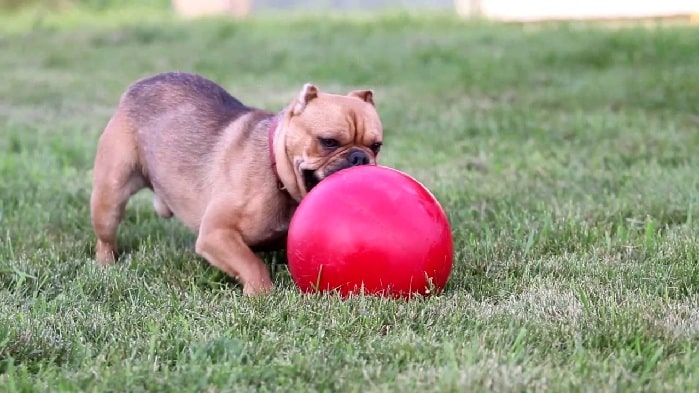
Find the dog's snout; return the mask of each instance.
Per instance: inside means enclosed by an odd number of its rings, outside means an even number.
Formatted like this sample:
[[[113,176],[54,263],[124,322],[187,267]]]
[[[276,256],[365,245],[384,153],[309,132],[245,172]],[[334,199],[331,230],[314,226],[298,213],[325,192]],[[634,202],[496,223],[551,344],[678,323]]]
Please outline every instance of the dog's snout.
[[[361,150],[353,150],[348,156],[348,160],[351,166],[353,166],[366,165],[370,163],[370,160],[368,154]]]

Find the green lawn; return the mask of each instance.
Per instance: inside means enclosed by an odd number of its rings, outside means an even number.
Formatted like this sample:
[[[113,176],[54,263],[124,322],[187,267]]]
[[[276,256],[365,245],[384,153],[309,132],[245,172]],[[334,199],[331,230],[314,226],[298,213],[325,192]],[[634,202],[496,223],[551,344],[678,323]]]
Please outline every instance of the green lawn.
[[[612,29],[578,26],[525,27],[462,22],[442,16],[388,16],[374,19],[271,16],[244,22],[213,20],[186,23],[160,13],[129,10],[102,15],[76,13],[35,19],[28,14],[0,16],[0,390],[11,392],[48,391],[435,392],[498,391],[696,391],[699,384],[699,28],[681,27]],[[146,191],[130,202],[120,233],[120,244],[130,250],[118,265],[104,270],[92,261],[93,234],[89,222],[90,173],[96,140],[126,86],[141,76],[172,69],[199,72],[223,85],[246,103],[270,109],[281,109],[308,80],[331,92],[371,87],[386,129],[382,163],[410,173],[427,185],[443,204],[452,223],[456,250],[454,270],[444,295],[410,303],[363,297],[349,300],[299,295],[278,255],[269,255],[278,291],[265,299],[243,298],[240,287],[194,255],[194,236],[176,222],[158,219]]]

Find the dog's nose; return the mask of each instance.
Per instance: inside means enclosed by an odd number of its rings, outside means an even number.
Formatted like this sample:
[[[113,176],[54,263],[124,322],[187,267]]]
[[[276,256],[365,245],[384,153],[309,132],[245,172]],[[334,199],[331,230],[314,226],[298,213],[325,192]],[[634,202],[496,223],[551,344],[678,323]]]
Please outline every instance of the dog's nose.
[[[370,163],[370,161],[369,157],[364,151],[360,150],[353,150],[348,156],[348,160],[352,167],[353,166],[366,165]]]

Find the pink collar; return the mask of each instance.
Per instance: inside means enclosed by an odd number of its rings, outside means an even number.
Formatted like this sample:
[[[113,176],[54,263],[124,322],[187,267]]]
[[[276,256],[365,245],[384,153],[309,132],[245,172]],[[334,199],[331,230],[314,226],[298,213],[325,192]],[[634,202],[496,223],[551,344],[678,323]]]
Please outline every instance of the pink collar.
[[[279,189],[284,190],[285,188],[281,181],[277,170],[275,153],[274,150],[274,139],[277,126],[278,128],[279,120],[276,114],[272,119],[269,126],[268,135],[268,139],[269,153],[271,165],[273,171],[277,179]]]

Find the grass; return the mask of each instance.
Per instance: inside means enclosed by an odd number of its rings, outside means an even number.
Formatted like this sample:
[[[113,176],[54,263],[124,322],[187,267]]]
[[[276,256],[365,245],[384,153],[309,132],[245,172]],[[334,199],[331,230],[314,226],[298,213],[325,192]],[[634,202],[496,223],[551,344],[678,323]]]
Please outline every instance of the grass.
[[[125,11],[99,13],[65,13],[37,19],[28,14],[0,16],[0,334],[0,385],[7,392],[52,391],[318,391],[366,392],[559,391],[691,391],[699,389],[699,199],[699,30],[691,26],[609,29],[587,25],[520,26],[462,22],[443,16],[383,16],[378,18],[264,17],[247,21],[179,21],[166,14]],[[342,301],[332,297],[299,295],[283,263],[269,255],[278,291],[268,299],[244,299],[238,286],[193,254],[194,237],[178,223],[157,218],[144,191],[130,203],[120,234],[121,244],[132,250],[118,266],[103,270],[92,261],[93,237],[89,223],[90,172],[97,137],[126,85],[145,75],[172,69],[195,71],[217,81],[247,103],[272,109],[282,107],[307,80],[333,92],[371,86],[386,129],[382,163],[409,172],[427,185],[442,202],[452,223],[456,250],[455,265],[445,294],[411,303],[364,297]]]

